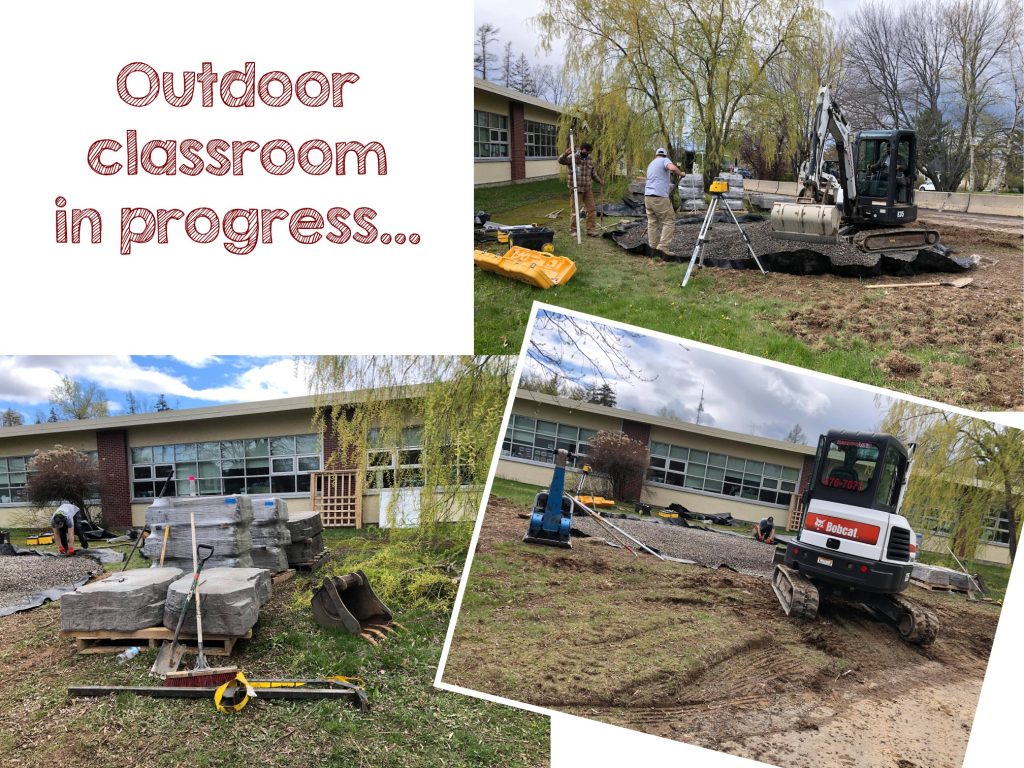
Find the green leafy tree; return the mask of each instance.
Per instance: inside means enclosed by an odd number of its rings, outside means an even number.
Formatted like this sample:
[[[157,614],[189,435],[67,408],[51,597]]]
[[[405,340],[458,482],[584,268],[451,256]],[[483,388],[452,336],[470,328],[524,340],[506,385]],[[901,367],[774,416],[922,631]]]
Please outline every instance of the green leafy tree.
[[[53,388],[50,393],[51,415],[57,417],[50,420],[82,420],[105,416],[109,415],[107,401],[105,392],[94,383],[82,384],[64,375],[60,384]]]
[[[20,426],[24,424],[24,419],[21,413],[11,408],[7,408],[0,416],[0,425],[7,427]]]
[[[977,545],[987,540],[984,528],[1000,517],[1006,520],[1009,533],[1008,545],[1011,562],[1015,559],[1024,515],[1024,435],[1018,430],[993,424],[984,420],[939,410],[926,405],[901,400],[892,405],[883,420],[882,429],[918,444],[904,506],[912,520],[923,526],[926,518],[934,523],[929,526],[950,532],[952,549],[961,557],[973,557]]]
[[[615,392],[609,383],[606,382],[598,386],[590,388],[587,393],[587,402],[610,407],[615,407],[617,400]]]
[[[566,70],[582,83],[579,108],[600,117],[604,133],[594,136],[595,147],[616,162],[622,158],[628,169],[650,160],[654,146],[665,146],[674,158],[679,152],[688,120],[690,138],[703,147],[704,187],[719,173],[748,100],[763,90],[768,68],[785,53],[807,48],[812,24],[820,11],[813,0],[727,0],[710,4],[687,0],[546,0],[543,12],[537,18],[542,44],[549,49],[554,39],[565,38]],[[575,111],[569,109],[563,119],[572,121]]]
[[[418,427],[420,470],[395,469],[394,487],[422,486],[419,530],[423,535],[432,536],[437,523],[449,521],[478,508],[509,392],[516,359],[510,356],[323,356],[313,359],[310,382],[321,403],[317,425],[322,434],[332,432],[341,446],[348,446],[348,453],[329,457],[336,466],[366,467],[371,430],[378,446],[402,446],[404,433],[412,426]],[[392,499],[392,508],[381,513],[394,516],[397,494]]]
[[[172,410],[165,397],[164,394],[161,393],[158,397],[154,405],[154,410],[157,412],[163,412],[167,411]]]

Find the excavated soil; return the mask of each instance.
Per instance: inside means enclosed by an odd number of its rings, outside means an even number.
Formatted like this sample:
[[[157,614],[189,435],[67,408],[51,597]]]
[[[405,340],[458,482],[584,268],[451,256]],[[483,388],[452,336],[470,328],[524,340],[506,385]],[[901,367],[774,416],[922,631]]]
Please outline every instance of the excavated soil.
[[[490,499],[443,679],[450,683],[780,765],[817,768],[821,765],[954,768],[962,762],[999,612],[995,604],[969,603],[960,596],[913,589],[905,595],[937,613],[941,628],[936,644],[924,649],[901,642],[893,631],[857,605],[825,603],[816,621],[795,621],[785,618],[765,577],[659,561],[648,555],[637,557],[594,538],[574,538],[572,550],[522,544],[526,509],[495,498]]]
[[[745,270],[709,269],[702,271],[722,292],[775,300],[786,298],[800,303],[782,319],[765,314],[765,323],[808,344],[815,351],[851,349],[875,344],[894,349],[878,355],[876,366],[900,388],[902,382],[914,382],[916,393],[953,404],[985,410],[1018,410],[1024,407],[1024,258],[1024,236],[1009,225],[999,228],[961,216],[956,226],[947,219],[929,221],[925,215],[918,223],[939,229],[943,243],[963,254],[981,256],[978,267],[956,275],[933,273],[909,277],[884,276],[860,279],[833,275],[801,276],[775,272],[765,276]],[[734,229],[724,228],[716,247],[742,254],[743,246]],[[962,289],[947,286],[905,287],[913,284],[935,282],[969,276],[973,282]],[[691,231],[676,235],[693,241],[697,227],[679,227]],[[871,288],[882,284],[899,284],[899,288]]]

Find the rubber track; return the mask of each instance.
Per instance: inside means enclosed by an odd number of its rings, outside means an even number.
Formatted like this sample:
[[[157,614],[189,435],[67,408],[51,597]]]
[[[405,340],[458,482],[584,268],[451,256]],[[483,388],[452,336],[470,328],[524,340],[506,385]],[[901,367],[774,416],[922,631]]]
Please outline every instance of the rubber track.
[[[892,601],[912,618],[913,627],[908,635],[899,630],[901,638],[907,642],[918,645],[925,646],[931,645],[935,641],[939,627],[937,616],[932,612],[902,597],[892,596]]]
[[[791,618],[808,619],[814,619],[817,615],[819,604],[819,595],[817,587],[798,572],[784,565],[777,565],[772,580],[774,589],[777,580],[788,583],[790,589],[776,590],[776,594],[787,613]],[[788,610],[783,595],[789,598],[790,604]]]

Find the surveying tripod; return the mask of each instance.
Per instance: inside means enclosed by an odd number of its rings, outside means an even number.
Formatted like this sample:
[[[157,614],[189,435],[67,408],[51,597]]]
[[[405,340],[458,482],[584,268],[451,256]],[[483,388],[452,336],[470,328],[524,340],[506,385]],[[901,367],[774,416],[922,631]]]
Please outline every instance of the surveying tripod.
[[[688,266],[681,285],[686,287],[695,263],[699,263],[700,268],[704,266],[704,260],[703,251],[709,230],[711,229],[715,214],[724,193],[728,191],[728,181],[717,179],[710,184],[711,200],[703,222]],[[739,223],[731,208],[726,204],[722,205],[729,214],[740,233],[752,258],[763,275],[767,273],[754,251],[748,236]]]

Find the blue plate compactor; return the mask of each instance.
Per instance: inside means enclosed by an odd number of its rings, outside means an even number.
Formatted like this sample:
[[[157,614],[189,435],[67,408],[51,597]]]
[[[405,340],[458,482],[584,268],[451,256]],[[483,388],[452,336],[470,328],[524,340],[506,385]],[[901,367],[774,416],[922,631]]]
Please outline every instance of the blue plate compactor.
[[[556,452],[554,473],[549,489],[538,493],[535,500],[528,530],[524,538],[524,542],[571,548],[570,536],[572,515],[574,500],[564,493],[565,475],[568,453],[565,449]]]

